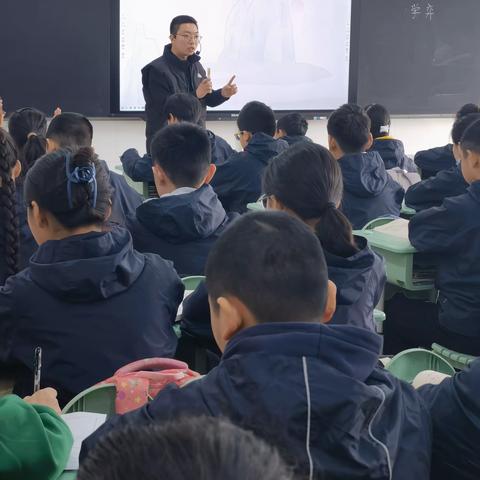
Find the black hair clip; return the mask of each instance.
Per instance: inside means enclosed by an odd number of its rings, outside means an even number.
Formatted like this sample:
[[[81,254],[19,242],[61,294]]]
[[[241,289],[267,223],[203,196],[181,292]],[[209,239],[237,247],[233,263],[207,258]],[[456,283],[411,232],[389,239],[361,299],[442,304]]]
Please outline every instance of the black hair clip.
[[[67,191],[69,208],[72,209],[73,207],[71,191],[71,187],[72,183],[79,184],[91,184],[93,196],[93,208],[96,208],[97,196],[96,168],[93,164],[88,166],[76,167],[70,172],[71,153],[67,153],[65,160],[65,165],[67,180]]]

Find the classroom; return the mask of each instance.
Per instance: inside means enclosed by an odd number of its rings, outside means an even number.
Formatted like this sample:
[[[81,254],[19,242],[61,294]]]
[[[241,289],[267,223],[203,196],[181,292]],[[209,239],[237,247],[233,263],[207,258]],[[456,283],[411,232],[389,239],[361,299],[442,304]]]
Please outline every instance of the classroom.
[[[0,81],[0,479],[75,480],[238,480],[247,478],[273,480],[468,480],[480,478],[480,37],[478,0],[276,0],[139,0],[43,0],[4,0],[0,6],[2,55]]]

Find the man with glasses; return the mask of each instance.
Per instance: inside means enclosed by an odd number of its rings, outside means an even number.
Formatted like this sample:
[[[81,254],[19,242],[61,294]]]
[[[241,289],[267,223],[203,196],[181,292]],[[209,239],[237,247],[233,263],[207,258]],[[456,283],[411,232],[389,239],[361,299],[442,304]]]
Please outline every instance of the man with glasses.
[[[163,55],[142,68],[142,79],[147,123],[146,127],[147,151],[150,152],[150,142],[155,133],[166,124],[166,116],[164,110],[164,104],[169,96],[176,93],[189,93],[196,96],[201,102],[203,107],[202,121],[204,122],[206,115],[206,106],[214,107],[221,104],[237,93],[237,88],[234,75],[222,89],[213,90],[212,82],[201,64],[198,49],[201,43],[197,22],[193,17],[182,15],[174,18],[170,25],[170,38],[171,44],[165,46]]]

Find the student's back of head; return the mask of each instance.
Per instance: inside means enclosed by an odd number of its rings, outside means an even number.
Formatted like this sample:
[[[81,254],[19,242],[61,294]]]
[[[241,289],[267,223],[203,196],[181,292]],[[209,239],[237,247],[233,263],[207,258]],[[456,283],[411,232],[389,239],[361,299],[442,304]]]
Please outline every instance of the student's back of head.
[[[280,133],[284,135],[291,136],[305,136],[308,130],[308,123],[306,119],[299,113],[290,113],[280,118],[277,123],[277,134]]]
[[[363,109],[359,106],[355,104],[344,104],[330,115],[327,125],[327,129],[329,137],[329,145],[332,152],[338,151],[338,157],[342,154],[350,154],[359,153],[367,149],[372,140],[370,129],[371,124],[370,119]]]
[[[480,106],[476,104],[472,103],[467,103],[460,108],[456,114],[456,118],[457,120],[468,115],[473,114],[480,113]]]
[[[17,161],[17,151],[13,140],[4,130],[0,128],[0,218],[1,232],[0,241],[1,255],[4,259],[6,268],[4,273],[6,277],[14,274],[18,272],[19,252],[19,225],[16,207],[15,186],[14,177],[19,174],[19,165]],[[0,278],[3,285],[4,275],[0,271]]]
[[[234,222],[224,233],[216,243],[210,253],[206,267],[207,285],[212,309],[217,310],[218,306],[217,302],[220,297],[235,297],[246,306],[258,323],[279,322],[319,322],[323,317],[327,296],[327,268],[321,245],[317,238],[303,222],[283,212],[255,212],[243,216]]]
[[[181,123],[167,126],[160,130],[155,136],[152,141],[151,148],[151,153],[154,165],[154,173],[158,173],[155,169],[155,165],[158,165],[162,171],[174,185],[176,188],[185,187],[198,187],[203,181],[208,172],[211,165],[211,152],[210,143],[206,131],[200,127],[191,123]],[[159,175],[155,175],[156,180]]]
[[[28,107],[17,110],[10,116],[8,126],[9,132],[16,144],[22,165],[22,170],[21,175],[24,177],[35,161],[40,157],[46,153],[47,145],[46,135],[47,127],[47,121],[44,113],[32,107]]]
[[[64,148],[69,147],[73,148],[84,147],[89,147],[92,145],[93,133],[93,127],[90,121],[83,115],[77,113],[65,112],[53,118],[47,130],[47,138],[49,142],[49,151],[58,148]]]
[[[327,149],[319,145],[311,143],[301,143],[293,146],[273,159],[266,168],[263,179],[263,190],[269,201],[276,201],[276,208],[285,208],[291,211],[301,219],[306,222],[316,221],[315,231],[324,249],[331,253],[344,257],[352,256],[357,250],[354,242],[351,225],[342,212],[337,208],[342,201],[343,189],[342,173],[338,164]]]
[[[168,97],[164,106],[164,115],[167,119],[169,123],[178,122],[188,122],[198,124],[201,118],[203,110],[200,102],[194,95],[183,93],[178,93]]]
[[[111,208],[111,193],[108,173],[99,160],[91,147],[84,147],[77,149],[61,149],[44,156],[30,169],[25,180],[24,191],[25,201],[29,209],[29,222],[33,235],[39,244],[44,243],[52,234],[52,229],[59,228],[67,231],[95,225],[102,225],[109,215]],[[50,214],[58,224],[45,226],[41,219]]]
[[[365,107],[365,112],[370,119],[371,123],[370,131],[374,139],[388,135],[390,131],[391,122],[390,115],[387,109],[383,105],[377,104],[371,104]]]
[[[223,420],[205,417],[193,418],[185,418],[166,424],[153,424],[146,426],[132,426],[111,433],[92,451],[80,468],[77,480],[131,480],[135,479],[150,480],[164,479],[169,480],[243,480],[247,479],[278,480],[291,480],[293,476],[275,449],[256,437],[253,433],[245,431]]]
[[[274,113],[270,107],[263,103],[258,101],[251,101],[242,108],[237,119],[237,126],[241,132],[248,132],[253,135],[257,133],[263,133],[273,137],[276,130],[276,125]]]

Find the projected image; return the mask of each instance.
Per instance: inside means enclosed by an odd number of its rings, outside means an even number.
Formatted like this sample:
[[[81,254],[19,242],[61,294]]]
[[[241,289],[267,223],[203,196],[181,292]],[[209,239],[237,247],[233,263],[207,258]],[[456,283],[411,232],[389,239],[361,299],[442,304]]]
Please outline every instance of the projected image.
[[[178,0],[174,3],[166,0],[120,0],[120,111],[142,111],[144,107],[140,71],[143,66],[163,54],[163,46],[169,43],[169,23],[175,15],[188,14],[197,19],[202,40],[201,48],[202,66],[210,69],[214,88],[220,88],[235,74],[239,92],[227,102],[213,110],[240,110],[245,103],[253,99],[263,101],[276,110],[287,110],[291,109],[314,110],[334,109],[348,100],[351,0],[228,0]]]

